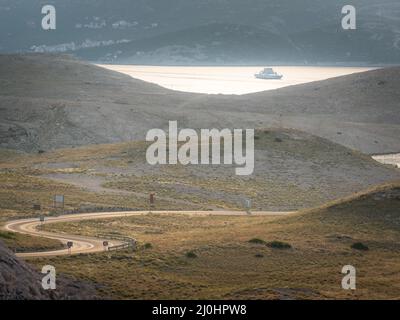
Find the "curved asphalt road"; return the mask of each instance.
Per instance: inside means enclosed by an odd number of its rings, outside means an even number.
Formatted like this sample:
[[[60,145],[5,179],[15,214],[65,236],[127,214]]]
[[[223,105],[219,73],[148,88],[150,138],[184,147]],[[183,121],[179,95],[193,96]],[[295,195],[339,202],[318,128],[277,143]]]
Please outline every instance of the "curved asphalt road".
[[[30,218],[11,221],[5,224],[4,229],[8,231],[59,240],[65,245],[69,241],[73,241],[73,246],[70,253],[67,249],[53,251],[18,253],[17,256],[22,257],[39,257],[86,253],[91,253],[104,251],[103,241],[107,240],[110,246],[122,244],[121,241],[105,239],[60,233],[55,233],[37,230],[37,228],[41,223],[38,218]],[[133,212],[113,212],[91,213],[75,214],[63,215],[55,217],[46,217],[45,224],[53,223],[77,221],[96,219],[113,218],[148,214],[150,211],[135,211]],[[152,211],[152,213],[167,214],[202,215],[216,215],[233,216],[250,215],[245,212],[235,211]],[[252,212],[250,216],[281,216],[290,214],[294,212],[275,212],[259,211],[257,212]]]

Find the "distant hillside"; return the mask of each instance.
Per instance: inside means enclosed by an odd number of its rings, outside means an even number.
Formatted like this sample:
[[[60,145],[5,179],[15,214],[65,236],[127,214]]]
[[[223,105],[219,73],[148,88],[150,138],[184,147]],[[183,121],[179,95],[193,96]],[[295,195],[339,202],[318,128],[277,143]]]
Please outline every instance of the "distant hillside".
[[[69,147],[90,144],[117,142],[135,139],[143,140],[145,130],[155,126],[163,126],[167,118],[180,119],[175,107],[188,100],[187,95],[179,94],[139,80],[64,56],[38,55],[0,55],[0,136],[1,146],[30,151],[47,150],[53,148]]]
[[[398,209],[400,204],[400,181],[386,184],[373,187],[332,202],[326,204],[318,208],[305,210],[294,216],[287,218],[288,222],[301,221],[304,223],[303,227],[314,224],[318,221],[318,225],[323,224],[329,229],[353,229],[354,233],[364,234],[364,237],[381,234],[385,229],[385,234],[389,237],[398,236],[400,228],[400,213]],[[396,243],[394,249],[400,250]],[[375,246],[380,243],[374,243]]]
[[[379,70],[265,92],[241,96],[206,95],[177,92],[163,88],[65,56],[33,54],[27,55],[0,55],[0,147],[33,151],[100,143],[109,143],[133,140],[144,140],[147,130],[154,128],[167,128],[169,120],[178,120],[179,127],[202,128],[257,128],[280,127],[299,129],[331,140],[366,153],[377,153],[396,152],[400,150],[400,115],[398,111],[400,98],[400,68],[394,68]]]
[[[161,34],[146,38],[118,43],[111,46],[84,48],[77,51],[76,55],[87,60],[123,64],[178,65],[264,65],[366,65],[399,64],[400,46],[399,34],[396,29],[391,30],[379,23],[376,31],[371,26],[376,26],[365,21],[365,27],[358,30],[346,31],[342,30],[340,24],[340,17],[338,16],[336,22],[309,30],[301,31],[296,31],[290,34],[285,33],[277,27],[271,30],[256,26],[224,23],[213,23]],[[48,47],[49,51],[57,52],[57,48]]]
[[[150,143],[140,142],[95,145],[54,150],[41,154],[21,154],[11,151],[0,151],[1,159],[0,181],[5,181],[0,186],[0,208],[7,210],[15,210],[20,218],[32,213],[33,204],[40,202],[45,209],[52,210],[54,193],[64,194],[67,200],[66,210],[76,211],[119,210],[126,208],[133,210],[147,210],[149,193],[156,192],[156,210],[213,210],[217,209],[242,210],[246,199],[251,199],[253,210],[286,211],[314,207],[375,185],[400,179],[400,171],[390,166],[384,166],[368,156],[325,139],[295,130],[269,129],[256,131],[254,173],[250,176],[235,176],[236,165],[150,165],[146,159],[146,149]]]
[[[89,60],[95,60],[109,62],[144,64],[165,65],[205,65],[244,64],[248,63],[261,64],[270,61],[280,62],[296,60],[300,54],[290,39],[256,27],[233,24],[214,23],[186,29],[120,44],[113,46],[113,53],[110,53],[110,48],[92,48],[79,51],[79,56]]]
[[[400,150],[400,89],[400,67],[377,70],[329,79],[321,81],[236,97],[206,97],[200,103],[204,112],[220,114],[219,110],[229,110],[230,114],[241,114],[243,121],[257,115],[258,125],[294,128],[314,134],[366,153],[377,153],[396,152]],[[217,104],[219,108],[213,108]],[[248,111],[248,115],[243,113]]]
[[[400,4],[392,0],[354,0],[350,3],[357,8],[357,31],[345,31],[341,29],[342,7],[348,3],[338,0],[299,0],[293,1],[271,0],[217,0],[209,1],[187,0],[148,0],[144,1],[118,0],[111,5],[108,0],[67,1],[55,0],[51,2],[57,10],[57,32],[43,32],[40,23],[42,2],[38,0],[21,1],[3,0],[0,5],[0,45],[1,53],[29,52],[73,53],[79,57],[93,61],[177,64],[237,64],[261,63],[265,64],[280,63],[312,64],[323,63],[395,64],[400,62],[399,18]]]
[[[295,130],[269,129],[271,130],[257,130],[255,138],[255,166],[253,175],[240,177],[234,174],[236,165],[206,166],[197,165],[177,166],[150,166],[146,161],[144,147],[126,147],[119,151],[108,155],[109,161],[90,166],[89,176],[96,172],[105,177],[104,181],[108,187],[124,191],[141,192],[146,195],[156,189],[159,197],[166,196],[170,199],[181,199],[192,203],[193,209],[196,209],[195,204],[207,209],[215,207],[237,209],[243,208],[244,199],[251,199],[254,210],[287,211],[313,207],[381,183],[400,179],[400,171],[381,165],[367,156],[325,139]],[[96,180],[86,175],[56,174],[48,176],[62,182],[72,183],[80,187],[90,186]],[[97,146],[98,151],[107,150],[107,146]],[[68,156],[65,156],[63,162],[68,162]],[[124,176],[118,177],[122,169]],[[113,162],[122,164],[116,167]]]

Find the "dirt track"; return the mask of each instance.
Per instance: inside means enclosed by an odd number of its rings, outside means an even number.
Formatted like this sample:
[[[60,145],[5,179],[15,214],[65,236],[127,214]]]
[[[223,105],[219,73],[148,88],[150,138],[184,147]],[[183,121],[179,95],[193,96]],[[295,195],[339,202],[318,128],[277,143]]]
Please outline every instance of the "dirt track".
[[[38,230],[37,227],[42,224],[39,219],[31,218],[11,221],[7,223],[4,228],[9,231],[58,240],[65,244],[69,241],[73,241],[73,246],[70,253],[67,249],[53,251],[20,253],[16,256],[23,257],[35,257],[52,256],[73,254],[86,253],[91,253],[104,251],[103,242],[105,240],[109,241],[109,246],[118,245],[123,243],[119,241],[74,235],[64,234],[60,234]],[[53,223],[77,221],[96,219],[113,218],[148,214],[148,211],[137,211],[133,212],[112,212],[90,213],[67,215],[46,218],[45,224]],[[153,213],[164,214],[206,215],[221,215],[232,216],[249,215],[245,212],[235,211],[153,211]],[[251,216],[255,215],[260,216],[260,215],[277,216],[290,214],[293,212],[270,212],[261,211],[257,212],[252,212]]]

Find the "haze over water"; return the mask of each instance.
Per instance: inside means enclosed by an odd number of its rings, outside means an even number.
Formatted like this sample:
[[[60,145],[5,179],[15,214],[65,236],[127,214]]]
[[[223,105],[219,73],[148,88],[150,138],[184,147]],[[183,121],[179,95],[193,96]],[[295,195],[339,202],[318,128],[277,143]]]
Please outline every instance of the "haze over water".
[[[150,66],[128,65],[100,65],[103,67],[126,74],[138,79],[157,84],[166,88],[179,91],[215,94],[243,94],[276,89],[288,86],[311,82],[364,71],[372,70],[374,68],[356,67],[317,67],[281,66],[273,67],[274,71],[284,75],[282,80],[269,80],[257,79],[253,76],[267,66],[251,67],[202,67],[172,66]]]

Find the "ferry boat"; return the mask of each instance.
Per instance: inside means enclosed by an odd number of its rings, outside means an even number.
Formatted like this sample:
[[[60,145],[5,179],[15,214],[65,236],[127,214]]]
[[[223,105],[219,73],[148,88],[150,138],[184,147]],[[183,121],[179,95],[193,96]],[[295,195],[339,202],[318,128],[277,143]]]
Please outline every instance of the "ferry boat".
[[[271,68],[264,68],[263,70],[256,74],[255,75],[256,78],[261,79],[273,79],[278,80],[282,79],[283,75],[281,75],[277,73]]]

